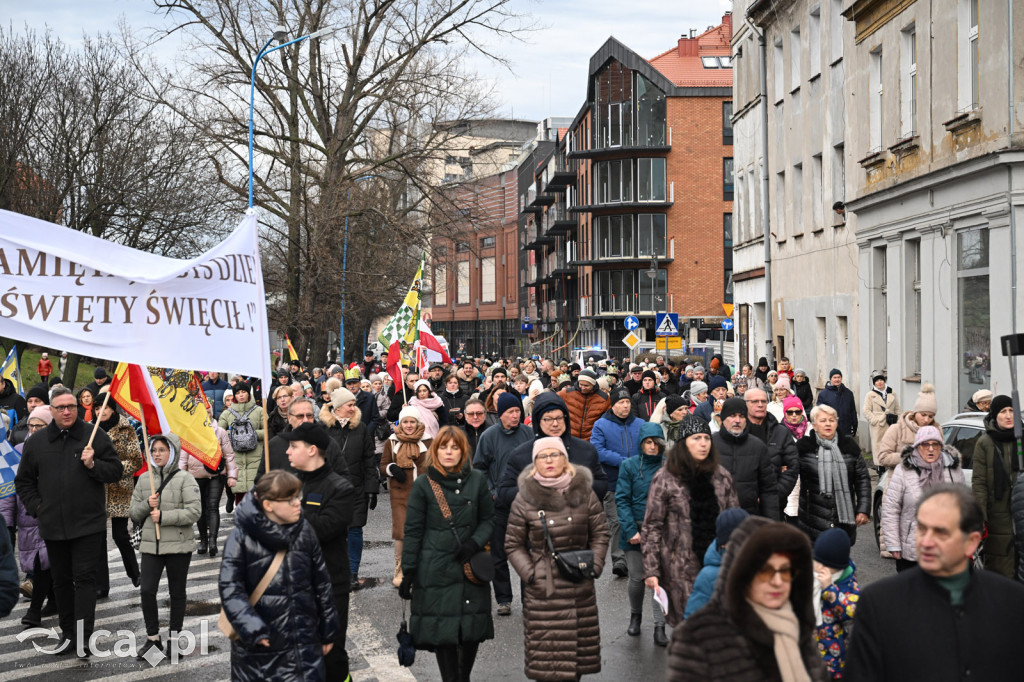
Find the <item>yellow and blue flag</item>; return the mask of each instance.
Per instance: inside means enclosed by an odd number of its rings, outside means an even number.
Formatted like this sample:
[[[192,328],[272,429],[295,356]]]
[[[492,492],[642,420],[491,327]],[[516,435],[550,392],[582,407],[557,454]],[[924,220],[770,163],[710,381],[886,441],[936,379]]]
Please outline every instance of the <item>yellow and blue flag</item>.
[[[0,365],[0,378],[8,379],[12,382],[15,389],[23,398],[25,394],[17,353],[16,344],[8,354],[2,365]]]

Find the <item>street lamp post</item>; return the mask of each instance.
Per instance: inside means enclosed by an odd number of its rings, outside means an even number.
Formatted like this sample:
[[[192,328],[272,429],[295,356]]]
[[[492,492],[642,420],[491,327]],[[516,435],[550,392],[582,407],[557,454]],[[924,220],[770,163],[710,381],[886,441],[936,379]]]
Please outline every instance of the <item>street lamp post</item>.
[[[659,274],[658,260],[656,253],[652,253],[651,263],[649,268],[645,272],[651,280],[652,290],[652,308],[657,314],[656,305],[656,297],[657,281]],[[658,345],[658,336],[657,323],[655,323],[655,354],[657,357]],[[668,365],[668,342],[666,338],[665,364]],[[667,313],[667,299],[666,301],[666,315]]]

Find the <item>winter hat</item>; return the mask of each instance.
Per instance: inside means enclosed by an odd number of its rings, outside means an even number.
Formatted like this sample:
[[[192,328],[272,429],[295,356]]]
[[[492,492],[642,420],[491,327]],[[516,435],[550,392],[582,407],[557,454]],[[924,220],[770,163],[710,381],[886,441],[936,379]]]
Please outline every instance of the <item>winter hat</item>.
[[[912,408],[912,412],[926,412],[934,415],[937,411],[937,401],[935,395],[934,386],[930,383],[925,383],[922,388]]]
[[[720,365],[720,362],[717,357],[714,357],[709,364],[710,368],[713,369],[718,369]]]
[[[879,370],[875,370],[871,372],[871,380],[872,384],[880,379],[884,381],[887,379],[886,372],[880,369]]]
[[[932,425],[928,425],[919,428],[914,439],[913,446],[916,448],[922,443],[930,441],[937,441],[942,443],[944,439],[940,430],[936,427]]]
[[[617,403],[623,400],[631,400],[631,397],[627,389],[620,387],[613,390],[610,396],[610,405],[613,406]]]
[[[783,401],[783,408],[785,412],[791,409],[799,409],[803,410],[803,404],[799,397],[791,395],[786,397]]]
[[[666,397],[665,402],[666,407],[665,414],[670,415],[681,407],[686,406],[686,402],[681,395],[673,394]]]
[[[233,399],[234,394],[233,390],[229,389],[228,389],[224,391],[223,395],[222,400],[225,401],[229,398]]]
[[[561,438],[548,436],[536,439],[533,445],[532,456],[534,463],[538,454],[545,450],[549,450],[553,449],[557,450],[567,457],[568,455],[565,445]]]
[[[807,374],[805,370],[797,368],[794,372],[794,377],[797,375],[801,375],[807,378]]]
[[[745,400],[739,397],[733,397],[724,401],[722,408],[720,412],[720,416],[723,421],[728,417],[736,414],[740,414],[746,418],[747,416],[747,408]]]
[[[577,378],[578,382],[582,383],[586,382],[595,385],[597,384],[597,376],[592,369],[587,369],[582,371],[581,371]]]
[[[779,377],[774,387],[777,391],[780,388],[785,388],[787,391],[792,392],[791,384],[788,375],[782,373]]]
[[[658,378],[655,372],[651,370],[645,370],[642,374],[641,380],[648,378],[653,378],[657,383]]]
[[[1004,409],[1008,407],[1012,407],[1012,399],[1008,396],[1000,394],[994,397],[989,410],[989,417],[993,424],[994,425],[997,415]]]
[[[849,536],[842,528],[832,528],[820,534],[813,544],[813,559],[831,569],[844,569],[850,564],[850,552],[851,544]]]
[[[342,373],[343,371],[342,367],[337,364],[332,364],[327,372],[329,375],[333,375],[337,373]]]
[[[322,388],[322,392],[326,392],[330,395],[336,390],[342,388],[342,382],[336,378],[333,377],[324,382]]]
[[[354,402],[356,398],[352,392],[345,388],[338,388],[331,393],[331,406],[335,409],[344,405],[350,402]]]
[[[530,397],[534,397],[538,395],[544,391],[544,387],[539,379],[535,379],[528,385],[528,394]]]
[[[834,375],[838,375],[837,374],[841,377],[843,376],[841,371],[837,368],[834,368],[830,370],[829,375],[829,381]]]
[[[398,421],[400,422],[407,418],[412,418],[422,424],[422,419],[418,409],[410,405],[406,405],[400,410]]]
[[[378,373],[374,373],[370,375],[369,379],[371,383],[378,381],[383,381],[382,375]]]
[[[511,393],[507,392],[500,395],[497,402],[497,414],[499,418],[509,409],[520,409],[520,418],[522,418],[522,403],[521,399]]]
[[[582,369],[580,365],[577,363],[573,363],[569,365],[569,367],[570,372],[574,371],[578,371]]]
[[[36,398],[42,401],[44,405],[49,403],[48,394],[47,390],[41,386],[35,386],[28,391],[25,396],[26,400],[32,398]]]
[[[571,383],[571,377],[568,372],[561,374],[558,378],[558,383],[559,385]]]
[[[709,390],[713,390],[717,388],[727,388],[728,386],[727,382],[723,376],[719,375],[715,375],[708,381]]]
[[[418,391],[418,389],[421,385],[426,386],[431,393],[433,393],[433,388],[429,380],[423,379],[419,379],[414,383],[413,390],[414,393]]]
[[[698,370],[702,372],[707,373],[707,371],[699,362],[693,366],[693,371],[698,371]]]
[[[102,367],[96,367],[94,373],[94,379],[104,379],[108,377],[106,370]]]
[[[251,388],[249,383],[245,381],[238,381],[233,388],[233,394],[237,394],[239,392],[245,392],[249,394],[251,400],[252,396]]]
[[[508,376],[507,372],[504,368],[500,366],[496,366],[491,372],[491,376],[492,378],[498,375],[502,375],[506,377]]]
[[[973,394],[971,399],[976,405],[980,402],[987,400],[992,400],[994,396],[993,392],[987,389],[981,389]]]
[[[734,529],[740,525],[745,519],[749,517],[749,513],[741,508],[736,507],[726,509],[719,514],[716,520],[716,542],[719,550],[726,545]]]
[[[695,398],[696,396],[709,390],[708,385],[702,381],[693,381],[690,385],[690,392],[691,396]]]
[[[32,410],[32,411],[29,415],[28,419],[39,419],[43,421],[48,425],[52,422],[52,412],[50,408],[44,405],[45,406],[38,406]]]
[[[691,436],[701,434],[711,435],[709,424],[702,419],[691,414],[684,417],[681,421],[678,430],[679,440],[684,441]]]
[[[600,376],[597,381],[597,385],[600,390],[604,392],[608,392],[610,387],[609,388],[608,380],[606,376]]]
[[[276,374],[278,377],[285,376],[290,377],[291,375],[290,371],[287,368],[283,367],[278,370]]]

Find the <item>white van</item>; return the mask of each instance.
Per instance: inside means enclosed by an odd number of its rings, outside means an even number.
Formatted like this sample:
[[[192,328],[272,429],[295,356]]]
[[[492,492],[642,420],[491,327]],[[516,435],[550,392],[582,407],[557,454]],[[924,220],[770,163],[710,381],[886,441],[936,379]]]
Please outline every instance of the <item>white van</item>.
[[[592,358],[596,363],[604,360],[608,360],[610,356],[606,348],[595,347],[577,347],[572,349],[569,362],[579,364],[581,368],[585,367]]]

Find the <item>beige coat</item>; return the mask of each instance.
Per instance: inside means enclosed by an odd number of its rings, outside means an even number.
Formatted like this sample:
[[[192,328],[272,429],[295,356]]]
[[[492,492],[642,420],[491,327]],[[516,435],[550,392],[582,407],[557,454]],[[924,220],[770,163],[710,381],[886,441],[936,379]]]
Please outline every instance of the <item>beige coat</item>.
[[[874,462],[877,466],[882,439],[889,426],[886,419],[887,414],[899,416],[900,410],[899,402],[894,392],[890,389],[885,398],[880,395],[878,391],[871,389],[864,399],[862,411],[863,415],[870,425],[871,444]]]
[[[889,426],[880,440],[878,449],[874,450],[874,461],[876,465],[883,466],[892,469],[901,463],[904,448],[913,444],[917,432],[920,427],[914,419],[915,412],[905,412],[896,424]]]

